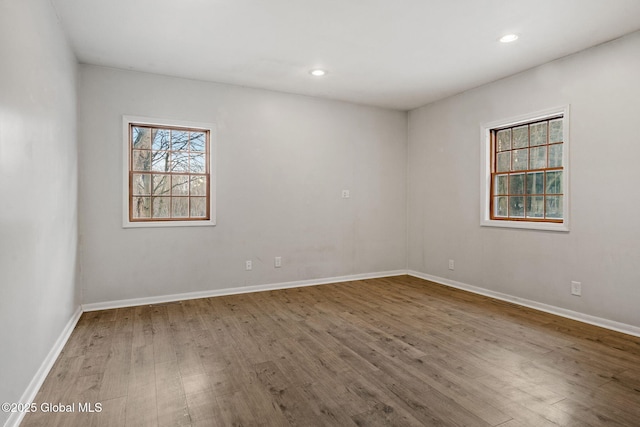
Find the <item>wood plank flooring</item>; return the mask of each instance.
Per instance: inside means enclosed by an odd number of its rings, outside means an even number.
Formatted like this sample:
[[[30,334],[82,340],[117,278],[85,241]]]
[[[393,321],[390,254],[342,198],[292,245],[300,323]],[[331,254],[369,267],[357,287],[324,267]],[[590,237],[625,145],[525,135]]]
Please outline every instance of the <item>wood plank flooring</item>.
[[[502,426],[640,426],[640,339],[406,276],[386,278],[84,313],[35,400],[37,404],[75,404],[74,413],[39,412],[27,414],[22,426]],[[102,412],[79,412],[79,403],[101,404]]]

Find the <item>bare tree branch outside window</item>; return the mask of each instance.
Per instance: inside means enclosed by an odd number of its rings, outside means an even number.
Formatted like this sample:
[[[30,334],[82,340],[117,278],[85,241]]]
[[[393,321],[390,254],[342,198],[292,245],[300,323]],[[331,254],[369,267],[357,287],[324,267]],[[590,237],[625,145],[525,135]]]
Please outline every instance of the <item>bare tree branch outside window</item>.
[[[197,220],[208,219],[209,179],[209,171],[208,156],[210,132],[205,130],[130,124],[130,221],[166,220]]]

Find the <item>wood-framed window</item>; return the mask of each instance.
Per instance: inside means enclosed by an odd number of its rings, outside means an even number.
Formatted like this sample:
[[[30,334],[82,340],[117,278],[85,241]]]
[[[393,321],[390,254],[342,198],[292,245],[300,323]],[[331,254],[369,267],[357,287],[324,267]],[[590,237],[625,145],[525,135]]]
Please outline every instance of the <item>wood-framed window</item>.
[[[214,189],[215,181],[213,171],[213,126],[171,121],[129,117],[124,117],[126,153],[126,209],[124,223],[124,227],[176,225],[215,225],[214,205]]]
[[[482,126],[485,140],[483,179],[483,212],[482,225],[489,225],[520,228],[533,228],[563,231],[568,231],[568,178],[567,174],[568,158],[568,106],[546,112],[531,115],[526,118],[498,122]]]
[[[563,117],[552,118],[505,128],[491,130],[492,148],[491,199],[491,220],[517,220],[563,222],[563,190],[562,186],[563,162]]]

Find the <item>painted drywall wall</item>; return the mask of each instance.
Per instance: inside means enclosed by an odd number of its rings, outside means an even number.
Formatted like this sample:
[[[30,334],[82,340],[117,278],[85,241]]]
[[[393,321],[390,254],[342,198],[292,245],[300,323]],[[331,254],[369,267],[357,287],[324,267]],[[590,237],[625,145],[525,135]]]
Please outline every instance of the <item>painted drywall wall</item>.
[[[80,299],[76,289],[77,206],[76,79],[76,61],[65,40],[49,1],[44,0],[0,1],[0,299],[0,402],[17,402],[79,306]],[[0,411],[0,426],[4,424],[10,414]]]
[[[406,113],[281,93],[84,65],[80,67],[79,101],[81,278],[85,304],[348,275],[402,269],[406,267]],[[215,123],[217,130],[217,226],[211,227],[123,229],[122,114]],[[282,268],[273,268],[275,256],[282,256]],[[245,260],[253,260],[253,271],[245,271]],[[348,199],[340,198],[343,188],[351,191]],[[309,84],[322,84],[311,79]]]
[[[640,326],[640,268],[640,224],[637,220],[640,204],[638,195],[640,146],[638,123],[640,106],[640,32],[625,37],[508,78],[429,105],[410,112],[408,142],[408,225],[409,269],[486,289],[636,326]],[[480,124],[559,106],[570,103],[570,201],[570,232],[564,233],[480,227]],[[582,297],[570,296],[571,280],[582,282]],[[455,259],[455,271],[448,270],[448,259]]]

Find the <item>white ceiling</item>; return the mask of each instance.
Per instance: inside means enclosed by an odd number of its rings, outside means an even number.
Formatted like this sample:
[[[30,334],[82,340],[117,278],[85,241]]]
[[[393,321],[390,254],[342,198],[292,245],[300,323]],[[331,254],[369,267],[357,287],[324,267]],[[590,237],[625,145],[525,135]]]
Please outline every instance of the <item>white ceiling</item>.
[[[80,62],[168,75],[303,94],[399,109],[411,109],[610,40],[640,29],[640,0],[233,0],[51,0]],[[518,33],[521,39],[511,44],[498,43],[498,38],[507,33]],[[308,72],[314,67],[325,68],[329,73],[323,78],[311,77]]]

